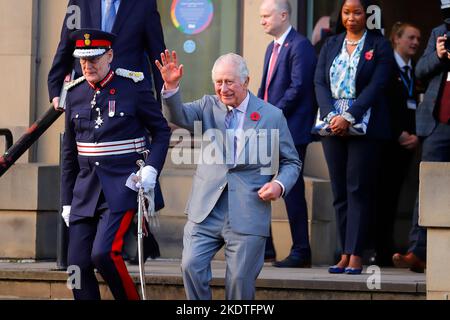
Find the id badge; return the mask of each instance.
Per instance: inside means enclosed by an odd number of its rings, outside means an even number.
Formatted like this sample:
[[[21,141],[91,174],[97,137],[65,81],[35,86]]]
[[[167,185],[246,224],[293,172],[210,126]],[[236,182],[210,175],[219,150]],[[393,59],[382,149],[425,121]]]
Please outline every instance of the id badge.
[[[415,110],[417,109],[417,104],[415,100],[413,99],[408,99],[407,104],[408,109]]]
[[[450,82],[450,72],[448,72],[447,78],[447,82]]]

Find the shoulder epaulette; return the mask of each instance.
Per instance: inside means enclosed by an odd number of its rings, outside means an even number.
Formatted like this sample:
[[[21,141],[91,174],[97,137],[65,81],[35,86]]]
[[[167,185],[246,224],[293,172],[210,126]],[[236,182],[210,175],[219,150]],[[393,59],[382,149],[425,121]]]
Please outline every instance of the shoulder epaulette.
[[[143,72],[138,72],[127,70],[122,68],[118,68],[117,70],[116,68],[115,74],[123,77],[131,79],[136,83],[140,81],[144,80],[144,76]]]
[[[84,81],[85,81],[85,77],[83,76],[80,77],[76,79],[71,81],[64,86],[64,89],[67,90],[67,91],[76,86]]]

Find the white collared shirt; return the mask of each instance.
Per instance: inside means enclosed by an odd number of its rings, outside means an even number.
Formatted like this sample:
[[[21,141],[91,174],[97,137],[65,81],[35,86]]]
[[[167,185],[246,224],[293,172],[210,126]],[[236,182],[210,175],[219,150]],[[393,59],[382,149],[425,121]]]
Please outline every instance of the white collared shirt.
[[[246,113],[250,98],[250,96],[248,92],[246,97],[239,106],[235,108],[237,111],[236,116],[237,114],[238,122],[236,130],[243,130],[243,126]],[[242,142],[243,144],[242,138],[238,134],[237,139],[237,154],[239,154],[242,148]],[[227,106],[227,108],[229,111],[234,107]]]
[[[274,46],[276,42],[277,44],[278,42],[279,46],[278,53],[280,53],[282,47],[288,35],[292,28],[292,26],[289,26],[287,30],[283,33],[284,34],[277,39],[274,39]],[[268,63],[269,67],[272,59],[272,58],[272,54],[269,60],[269,65]],[[269,79],[266,79],[266,84],[268,80]]]
[[[101,20],[101,26],[102,30],[105,30],[106,16],[107,15],[106,8],[106,0],[102,0],[101,3],[101,13],[102,11]],[[116,2],[114,4],[116,13],[116,17],[117,19],[117,14],[121,1],[122,0],[116,0]]]
[[[250,96],[248,92],[247,93],[246,98],[242,101],[240,105],[234,108],[239,111],[237,114],[238,116],[238,124],[237,129],[242,129],[245,116],[248,106],[250,98]],[[233,108],[232,106],[227,106],[228,111],[229,110],[232,110]]]
[[[394,50],[394,54],[397,64],[401,71],[404,71],[404,67],[407,66],[410,68],[408,72],[408,75],[411,79],[412,66],[412,62],[410,58],[408,62],[409,63],[405,63],[405,62],[402,57],[398,54],[398,52]]]
[[[280,52],[281,48],[283,45],[288,35],[292,28],[292,26],[289,26],[287,30],[277,39],[274,40],[274,45],[276,41],[280,46],[279,50]]]

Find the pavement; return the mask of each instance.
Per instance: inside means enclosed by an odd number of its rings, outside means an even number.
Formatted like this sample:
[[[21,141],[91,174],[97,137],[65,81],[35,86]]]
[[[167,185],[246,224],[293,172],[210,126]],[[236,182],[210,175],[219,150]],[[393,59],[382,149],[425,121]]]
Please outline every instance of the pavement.
[[[426,275],[415,273],[406,269],[386,268],[379,268],[375,266],[366,267],[361,275],[329,274],[326,266],[319,266],[308,269],[292,268],[276,268],[266,263],[257,280],[257,287],[261,289],[294,290],[314,290],[360,292],[400,293],[419,294],[424,295],[426,291]],[[0,260],[0,280],[12,279],[23,280],[64,281],[68,275],[63,271],[56,270],[56,264],[52,261],[40,261],[26,260],[14,261]],[[146,282],[151,284],[162,283],[176,285],[182,285],[182,280],[180,266],[180,260],[174,259],[147,260],[145,267],[146,271]],[[213,261],[212,266],[213,279],[211,285],[220,286],[224,285],[226,263],[222,261]],[[133,278],[138,281],[139,277],[138,266],[128,264],[128,269]]]

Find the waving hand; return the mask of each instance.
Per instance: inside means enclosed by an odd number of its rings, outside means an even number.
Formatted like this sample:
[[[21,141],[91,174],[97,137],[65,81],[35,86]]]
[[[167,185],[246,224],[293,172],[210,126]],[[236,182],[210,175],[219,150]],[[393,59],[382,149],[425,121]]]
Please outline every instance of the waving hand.
[[[164,88],[168,90],[175,89],[179,86],[179,83],[183,75],[183,65],[178,65],[177,56],[175,51],[169,52],[169,50],[165,50],[165,52],[161,53],[161,63],[156,59],[155,63],[159,70],[164,81]]]

